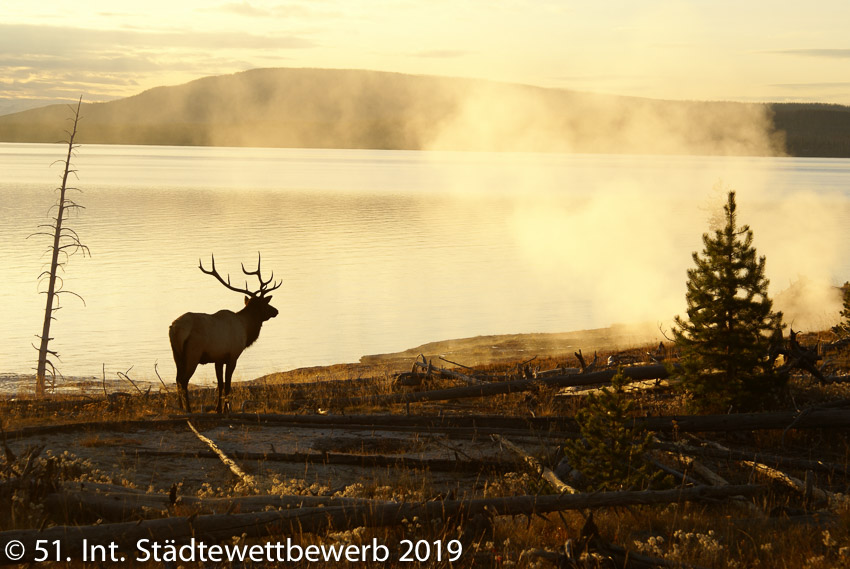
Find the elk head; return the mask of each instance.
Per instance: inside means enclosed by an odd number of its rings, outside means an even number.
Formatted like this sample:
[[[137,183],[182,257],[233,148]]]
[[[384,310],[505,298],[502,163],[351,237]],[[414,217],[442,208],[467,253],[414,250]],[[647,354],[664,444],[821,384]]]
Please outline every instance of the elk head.
[[[245,268],[244,263],[241,264],[243,273],[248,276],[255,275],[259,281],[259,288],[253,291],[248,288],[247,279],[244,288],[238,288],[231,284],[229,274],[225,280],[217,271],[215,265],[214,255],[211,255],[211,270],[206,270],[199,258],[199,267],[202,272],[213,276],[228,289],[245,295],[244,299],[246,310],[259,316],[261,321],[266,321],[278,315],[278,310],[270,305],[271,297],[266,294],[282,286],[282,281],[274,283],[271,287],[274,276],[273,271],[268,280],[264,281],[261,275],[261,256],[258,251],[258,265],[256,270],[250,271]]]

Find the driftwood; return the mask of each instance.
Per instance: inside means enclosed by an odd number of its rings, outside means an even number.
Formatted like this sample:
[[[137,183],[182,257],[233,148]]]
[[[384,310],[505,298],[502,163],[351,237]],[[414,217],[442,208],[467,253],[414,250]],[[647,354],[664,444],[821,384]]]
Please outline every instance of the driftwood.
[[[167,539],[170,543],[183,544],[194,538],[196,542],[217,543],[228,541],[235,535],[244,535],[249,538],[276,536],[298,536],[304,533],[320,533],[328,530],[363,526],[372,527],[400,524],[405,519],[433,520],[464,515],[532,515],[565,510],[720,499],[735,495],[754,495],[764,491],[762,486],[749,485],[745,486],[714,487],[702,486],[693,488],[656,491],[607,492],[588,494],[533,496],[394,504],[371,504],[367,506],[341,506],[252,513],[181,517],[87,526],[59,526],[41,530],[13,530],[0,533],[0,543],[20,541],[25,552],[23,558],[9,559],[9,547],[0,552],[0,564],[32,562],[38,554],[35,542],[51,543],[60,539],[62,556],[80,560],[85,539],[90,544],[110,544],[115,550],[138,555],[139,541],[145,539],[160,543]]]
[[[500,435],[495,434],[490,437],[495,441],[523,459],[531,467],[548,483],[557,491],[561,493],[575,494],[579,491],[565,483],[550,469],[542,465],[532,456],[527,453],[520,447]]]
[[[186,423],[195,435],[203,442],[209,446],[212,450],[231,471],[236,475],[250,488],[256,492],[257,490],[257,483],[253,476],[247,474],[231,459],[210,439],[200,434],[188,419]]]

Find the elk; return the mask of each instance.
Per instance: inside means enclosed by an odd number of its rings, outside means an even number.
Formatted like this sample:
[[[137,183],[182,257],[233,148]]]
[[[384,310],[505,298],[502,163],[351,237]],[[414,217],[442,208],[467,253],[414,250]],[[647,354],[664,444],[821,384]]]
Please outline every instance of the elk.
[[[169,329],[169,337],[177,370],[176,377],[179,407],[191,413],[188,392],[188,383],[199,364],[215,363],[217,382],[217,413],[222,413],[222,395],[225,400],[225,409],[229,408],[229,398],[231,391],[231,380],[238,359],[242,352],[257,340],[263,323],[278,315],[278,310],[269,304],[272,298],[266,295],[281,286],[282,281],[271,286],[274,274],[264,281],[261,275],[261,260],[258,252],[258,263],[256,271],[248,271],[242,263],[242,269],[246,276],[256,275],[260,283],[259,290],[250,291],[246,282],[245,289],[231,286],[229,274],[226,280],[217,272],[213,255],[211,270],[206,270],[199,259],[199,268],[203,273],[213,276],[229,290],[245,294],[245,307],[235,313],[229,310],[221,310],[213,314],[187,312],[173,321]]]

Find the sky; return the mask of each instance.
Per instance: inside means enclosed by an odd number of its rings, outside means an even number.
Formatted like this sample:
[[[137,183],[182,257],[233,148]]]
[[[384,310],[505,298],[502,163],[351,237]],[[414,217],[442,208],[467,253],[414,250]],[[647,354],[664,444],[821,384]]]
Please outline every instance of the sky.
[[[265,67],[357,68],[419,74],[479,78],[557,88],[665,99],[850,103],[850,3],[845,0],[814,0],[804,3],[781,0],[619,0],[256,0],[234,1],[199,0],[124,2],[117,0],[0,0],[0,102],[0,110],[30,100],[49,102],[58,99],[106,100],[132,95],[156,86],[181,84],[197,78]]]

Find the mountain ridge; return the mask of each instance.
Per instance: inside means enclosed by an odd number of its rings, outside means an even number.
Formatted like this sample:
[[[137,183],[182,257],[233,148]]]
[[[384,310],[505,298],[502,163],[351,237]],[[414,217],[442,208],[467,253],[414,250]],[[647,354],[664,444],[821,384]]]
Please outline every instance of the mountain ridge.
[[[664,154],[850,156],[850,107],[821,104],[708,102],[661,100],[599,94],[472,79],[345,69],[266,68],[200,78],[178,86],[158,86],[126,98],[100,103],[83,103],[80,139],[81,143],[283,147]],[[63,139],[68,113],[66,105],[53,105],[0,116],[0,142],[54,142]]]

